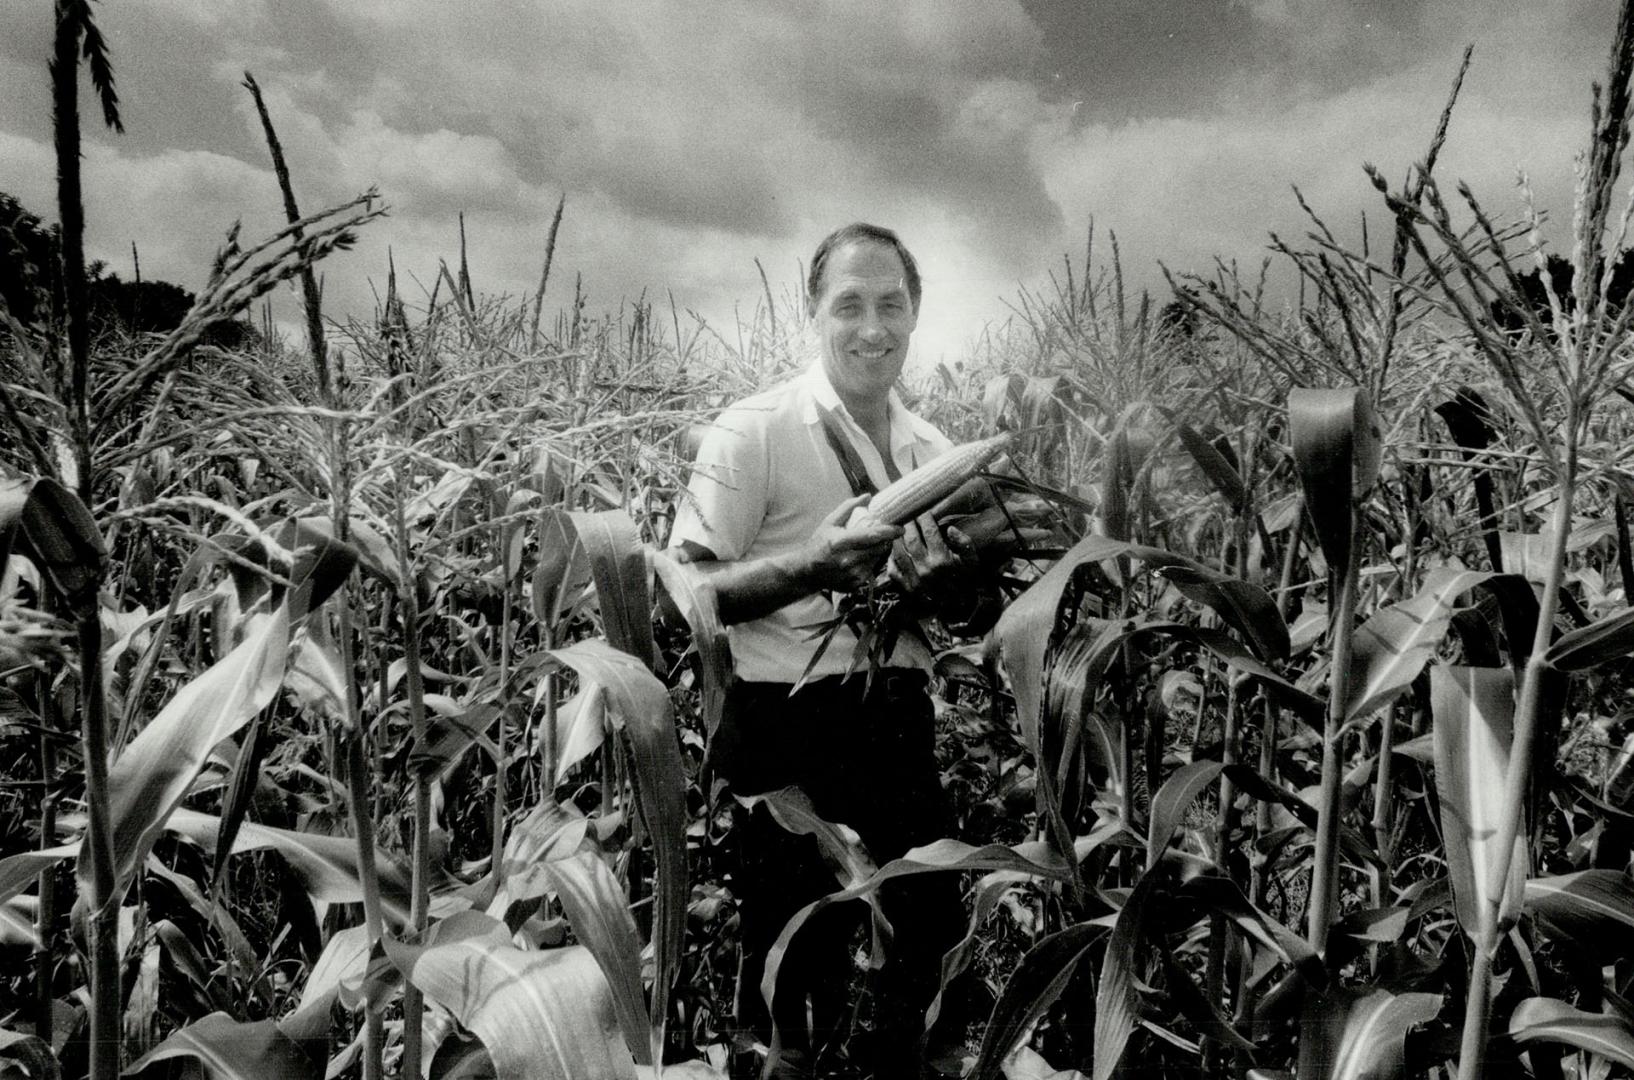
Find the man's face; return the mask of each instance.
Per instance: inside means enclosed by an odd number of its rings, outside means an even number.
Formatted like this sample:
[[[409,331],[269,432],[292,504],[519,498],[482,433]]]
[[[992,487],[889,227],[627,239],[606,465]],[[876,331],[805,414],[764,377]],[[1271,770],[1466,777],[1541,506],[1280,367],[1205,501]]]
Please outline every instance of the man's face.
[[[902,369],[918,315],[912,304],[901,259],[889,245],[871,241],[852,241],[832,251],[822,276],[821,292],[813,304],[813,320],[821,343],[826,375],[844,402],[883,401]]]

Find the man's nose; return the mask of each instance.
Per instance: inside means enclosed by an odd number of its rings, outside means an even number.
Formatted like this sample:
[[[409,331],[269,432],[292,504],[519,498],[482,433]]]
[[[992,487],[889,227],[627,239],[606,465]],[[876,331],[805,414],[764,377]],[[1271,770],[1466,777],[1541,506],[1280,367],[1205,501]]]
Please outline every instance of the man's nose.
[[[860,330],[861,335],[871,340],[877,340],[885,335],[886,329],[877,311],[869,309],[864,314]]]

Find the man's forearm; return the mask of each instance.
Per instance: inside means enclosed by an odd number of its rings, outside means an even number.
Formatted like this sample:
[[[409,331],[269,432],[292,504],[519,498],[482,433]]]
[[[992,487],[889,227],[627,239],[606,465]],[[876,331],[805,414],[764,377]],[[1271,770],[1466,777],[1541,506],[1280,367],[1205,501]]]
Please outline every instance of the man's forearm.
[[[721,561],[688,553],[687,561],[708,576],[716,591],[721,619],[724,624],[731,625],[761,618],[816,591],[807,559],[798,553],[794,553],[744,561]]]

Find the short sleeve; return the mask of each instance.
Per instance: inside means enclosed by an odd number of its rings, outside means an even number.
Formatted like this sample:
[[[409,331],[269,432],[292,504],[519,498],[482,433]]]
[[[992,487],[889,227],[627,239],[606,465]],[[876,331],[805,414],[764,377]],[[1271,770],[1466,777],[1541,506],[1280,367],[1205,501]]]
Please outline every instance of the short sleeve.
[[[760,529],[766,515],[769,479],[769,455],[764,411],[735,408],[724,413],[704,436],[692,469],[687,491],[680,501],[669,543],[673,548],[688,540],[709,550],[720,560],[733,561],[743,558]]]

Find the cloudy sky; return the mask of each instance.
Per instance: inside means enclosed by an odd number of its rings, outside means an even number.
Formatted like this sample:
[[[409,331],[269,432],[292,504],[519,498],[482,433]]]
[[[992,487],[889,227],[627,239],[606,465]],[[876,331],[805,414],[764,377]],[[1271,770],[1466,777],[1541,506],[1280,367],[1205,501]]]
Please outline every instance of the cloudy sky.
[[[249,69],[264,88],[307,211],[377,185],[392,209],[357,248],[325,264],[328,311],[370,313],[391,246],[399,269],[431,287],[439,260],[457,257],[457,215],[464,210],[477,290],[518,296],[534,288],[556,198],[568,200],[546,309],[567,303],[577,271],[597,312],[648,290],[729,327],[735,303],[751,311],[760,292],[757,255],[779,291],[794,289],[797,263],[833,225],[861,218],[895,226],[919,256],[927,277],[919,360],[955,356],[1014,296],[1082,249],[1087,228],[1117,232],[1129,281],[1162,289],[1159,265],[1206,272],[1215,256],[1257,266],[1270,231],[1298,237],[1305,229],[1289,186],[1344,229],[1382,209],[1361,168],[1370,161],[1397,178],[1424,150],[1466,43],[1476,50],[1439,173],[1468,180],[1495,211],[1518,212],[1517,171],[1526,171],[1542,205],[1569,217],[1572,157],[1585,142],[1590,81],[1602,76],[1616,14],[1614,0],[946,0],[802,2],[595,0],[101,0],[95,10],[112,47],[127,134],[91,133],[85,150],[90,252],[127,277],[133,240],[145,274],[197,289],[226,227],[237,218],[256,236],[279,224],[279,195],[241,73]],[[54,219],[47,68],[52,7],[48,0],[12,0],[0,9],[0,188]],[[294,297],[280,295],[278,316],[295,321]]]

